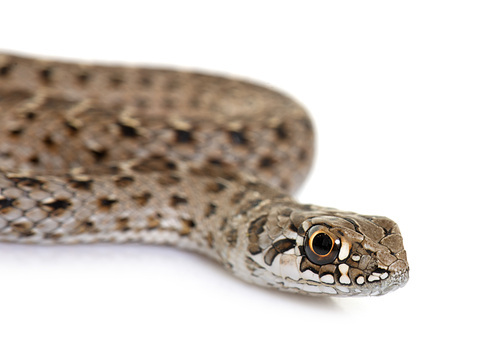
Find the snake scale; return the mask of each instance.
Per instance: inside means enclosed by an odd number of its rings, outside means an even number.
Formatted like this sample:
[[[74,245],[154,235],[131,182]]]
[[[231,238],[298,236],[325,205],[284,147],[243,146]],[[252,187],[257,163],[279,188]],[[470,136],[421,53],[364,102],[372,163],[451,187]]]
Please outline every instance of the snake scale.
[[[409,269],[401,235],[396,223],[387,218],[298,203],[290,196],[302,183],[311,165],[314,138],[311,122],[306,112],[290,98],[267,88],[235,79],[175,70],[84,64],[30,58],[0,53],[0,241],[27,244],[65,244],[102,242],[123,243],[132,242],[173,245],[204,254],[216,260],[236,276],[251,283],[303,294],[344,296],[381,295],[407,284]]]

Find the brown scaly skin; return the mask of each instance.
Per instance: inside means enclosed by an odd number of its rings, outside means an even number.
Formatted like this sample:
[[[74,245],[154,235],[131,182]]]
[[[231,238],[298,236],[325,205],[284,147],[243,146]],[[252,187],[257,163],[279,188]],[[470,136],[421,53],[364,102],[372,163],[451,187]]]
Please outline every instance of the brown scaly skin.
[[[397,224],[386,218],[369,216],[297,203],[288,195],[304,181],[311,163],[313,144],[312,126],[306,112],[289,98],[263,87],[227,78],[169,70],[84,65],[0,55],[0,241],[45,244],[59,243],[136,242],[175,245],[206,254],[218,261],[243,280],[288,291],[318,295],[380,295],[404,285],[408,277],[408,264]]]

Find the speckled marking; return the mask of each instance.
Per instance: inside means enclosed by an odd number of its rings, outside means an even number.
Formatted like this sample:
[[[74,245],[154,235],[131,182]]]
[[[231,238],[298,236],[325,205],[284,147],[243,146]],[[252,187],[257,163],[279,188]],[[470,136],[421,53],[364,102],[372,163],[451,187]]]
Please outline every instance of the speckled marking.
[[[384,294],[405,284],[408,278],[408,264],[399,229],[393,221],[383,217],[362,215],[319,206],[299,204],[289,195],[303,183],[311,164],[314,148],[311,122],[305,110],[288,97],[267,88],[234,79],[172,70],[75,64],[0,54],[0,241],[31,244],[64,244],[106,242],[136,242],[174,245],[208,255],[244,281],[302,294],[343,296]],[[325,264],[321,258],[308,258],[304,248],[315,244],[306,240],[309,228],[319,224],[342,241],[337,258]],[[317,246],[320,252],[328,252],[328,240],[323,237]]]

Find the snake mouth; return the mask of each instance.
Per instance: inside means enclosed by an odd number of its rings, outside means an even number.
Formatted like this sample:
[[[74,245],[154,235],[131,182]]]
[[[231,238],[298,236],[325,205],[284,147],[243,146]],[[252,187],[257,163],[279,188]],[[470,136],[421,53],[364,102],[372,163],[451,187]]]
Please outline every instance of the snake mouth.
[[[384,295],[388,293],[396,290],[406,285],[409,279],[409,268],[400,271],[394,272],[385,280],[381,281],[377,286],[377,288],[374,288],[370,293],[371,296],[375,296]]]
[[[386,279],[366,283],[362,286],[353,284],[351,285],[331,284],[319,283],[305,279],[298,281],[300,292],[305,292],[309,295],[325,296],[346,297],[350,296],[353,297],[382,296],[405,286],[409,279],[409,268],[390,273]],[[289,291],[297,291],[294,287],[297,288],[297,282],[289,279],[286,281],[294,285]]]

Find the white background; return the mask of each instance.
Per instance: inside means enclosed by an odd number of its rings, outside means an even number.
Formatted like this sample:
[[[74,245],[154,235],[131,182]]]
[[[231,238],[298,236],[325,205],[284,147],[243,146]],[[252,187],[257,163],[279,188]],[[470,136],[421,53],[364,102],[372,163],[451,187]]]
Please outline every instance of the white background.
[[[79,59],[180,66],[242,76],[282,89],[304,104],[315,120],[318,137],[316,167],[298,197],[301,201],[394,218],[401,227],[410,263],[410,281],[406,287],[382,298],[330,299],[299,297],[246,285],[203,257],[165,247],[137,246],[91,246],[47,247],[0,245],[0,361],[162,361],[195,360],[271,361],[420,360],[498,360],[498,311],[499,215],[500,25],[500,5],[493,1],[204,1],[162,2],[50,1],[5,1],[0,8],[0,49],[31,54]]]

